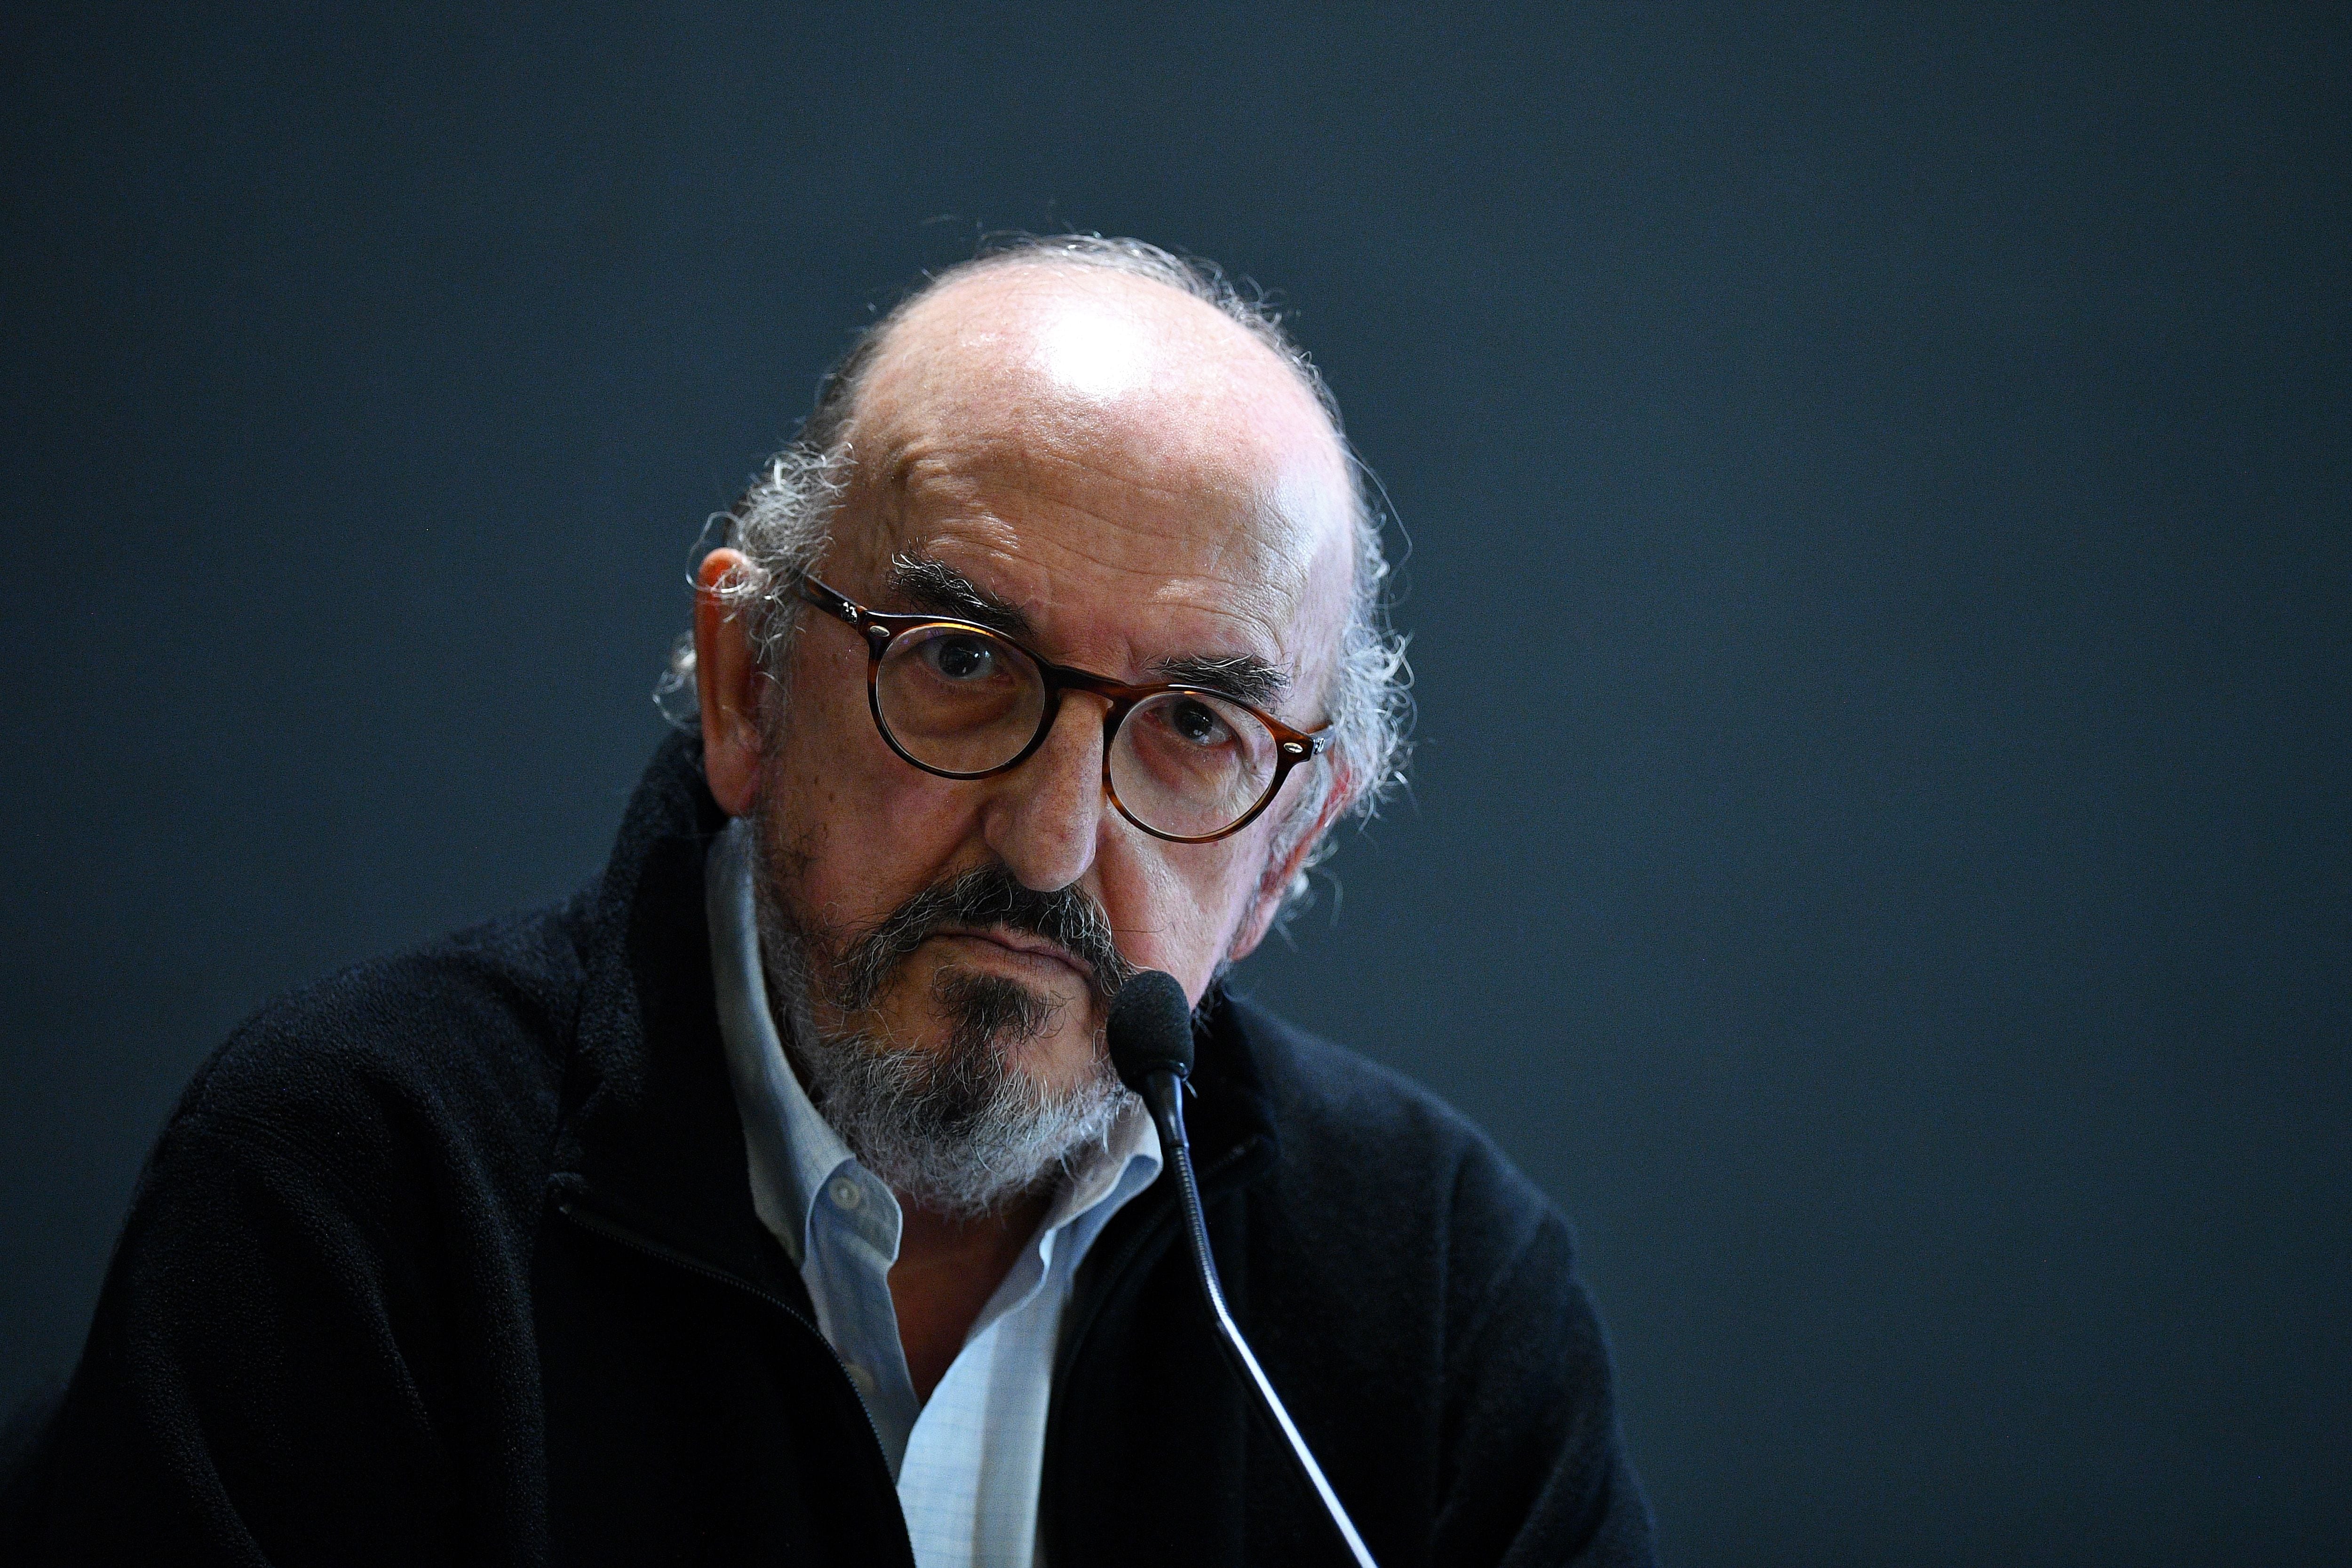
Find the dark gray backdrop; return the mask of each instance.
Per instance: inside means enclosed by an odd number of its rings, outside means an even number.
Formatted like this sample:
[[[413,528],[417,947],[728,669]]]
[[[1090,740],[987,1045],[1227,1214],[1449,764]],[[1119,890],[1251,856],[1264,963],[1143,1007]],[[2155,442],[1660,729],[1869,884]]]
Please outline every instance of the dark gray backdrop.
[[[1412,534],[1404,604],[1423,710],[1415,791],[1337,863],[1344,886],[1246,973],[1278,1005],[1433,1084],[1479,1118],[1572,1215],[1621,1359],[1625,1421],[1674,1557],[1687,1563],[2315,1563],[2341,1549],[2347,1507],[2347,70],[2341,12],[1598,8],[688,8],[642,5],[496,14],[244,5],[234,19],[72,11],[13,26],[0,96],[5,132],[5,837],[0,837],[0,1398],[68,1367],[140,1156],[188,1071],[245,1011],[305,976],[569,888],[592,874],[657,728],[646,691],[685,609],[688,541],[794,421],[848,327],[986,227],[1090,226],[1199,249],[1281,289]]]

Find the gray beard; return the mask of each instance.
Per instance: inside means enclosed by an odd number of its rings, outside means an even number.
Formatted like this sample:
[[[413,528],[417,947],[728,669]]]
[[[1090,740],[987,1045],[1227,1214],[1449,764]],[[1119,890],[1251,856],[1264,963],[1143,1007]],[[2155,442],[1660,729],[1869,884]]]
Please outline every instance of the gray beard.
[[[816,1026],[811,994],[823,983],[815,943],[790,919],[773,885],[772,847],[763,829],[754,857],[755,903],[767,988],[796,1068],[820,1111],[862,1163],[908,1203],[955,1218],[977,1218],[1061,1182],[1070,1169],[1108,1148],[1108,1134],[1130,1092],[1123,1088],[1098,1048],[1087,1075],[1069,1090],[1050,1090],[1012,1063],[1013,1052],[1053,1028],[1061,1009],[1027,987],[998,976],[944,969],[933,980],[931,998],[950,1022],[949,1037],[936,1049],[898,1043],[860,1030],[828,1032]],[[920,942],[923,928],[963,888],[967,915],[972,902],[965,879],[947,889],[928,889],[849,948],[825,996],[846,1017],[871,1005],[892,970]],[[1096,964],[1097,989],[1114,990],[1131,970],[1109,945],[1107,921],[1097,931],[1070,930],[1091,918],[1067,901],[1053,906],[1045,931]],[[1020,896],[992,889],[995,902]]]

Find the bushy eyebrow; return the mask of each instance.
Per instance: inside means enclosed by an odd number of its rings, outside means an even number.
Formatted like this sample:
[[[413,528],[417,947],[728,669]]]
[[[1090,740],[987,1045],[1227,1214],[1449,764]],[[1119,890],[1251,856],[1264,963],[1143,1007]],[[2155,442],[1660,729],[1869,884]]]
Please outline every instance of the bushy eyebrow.
[[[887,586],[918,613],[947,616],[973,622],[1012,637],[1032,638],[1034,630],[1027,616],[1017,606],[991,593],[940,561],[901,553],[894,555]]]
[[[1203,688],[1254,707],[1265,708],[1289,685],[1287,672],[1253,655],[1194,656],[1163,658],[1154,666],[1168,680]]]
[[[937,559],[902,553],[894,555],[887,583],[892,594],[918,613],[944,616],[971,621],[1016,638],[1034,640],[1034,625],[1023,611]],[[1257,656],[1246,654],[1192,654],[1158,659],[1153,668],[1167,680],[1202,688],[1255,707],[1267,707],[1289,684],[1288,673]]]

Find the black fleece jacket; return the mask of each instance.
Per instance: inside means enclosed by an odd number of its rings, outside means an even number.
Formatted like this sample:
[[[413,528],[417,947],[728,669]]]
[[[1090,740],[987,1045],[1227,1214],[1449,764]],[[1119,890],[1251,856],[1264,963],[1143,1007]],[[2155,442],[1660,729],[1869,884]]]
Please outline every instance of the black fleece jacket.
[[[145,1171],[68,1394],[14,1492],[23,1560],[63,1563],[909,1563],[908,1539],[882,1451],[793,1268],[755,1216],[716,1023],[700,881],[708,839],[722,826],[690,742],[672,741],[640,784],[602,881],[566,904],[352,971],[268,1007],[208,1062],[188,1091]],[[1572,1272],[1566,1225],[1475,1129],[1419,1089],[1234,999],[1221,999],[1202,1049],[1191,1120],[1215,1247],[1236,1315],[1383,1568],[1434,1563],[1633,1563],[1650,1561],[1648,1516],[1621,1449],[1601,1333]],[[1082,1269],[1055,1373],[1041,1510],[1045,1559],[1055,1566],[1343,1563],[1335,1537],[1222,1362],[1191,1279],[1165,1181],[1120,1213]]]

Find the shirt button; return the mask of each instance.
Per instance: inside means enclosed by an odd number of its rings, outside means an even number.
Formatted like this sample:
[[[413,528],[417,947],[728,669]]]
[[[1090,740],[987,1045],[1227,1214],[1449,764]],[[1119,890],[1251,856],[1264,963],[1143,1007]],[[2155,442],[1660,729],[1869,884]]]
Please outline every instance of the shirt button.
[[[851,1379],[862,1396],[870,1399],[875,1395],[877,1386],[876,1381],[871,1373],[859,1363],[846,1363],[846,1370]]]
[[[862,1201],[862,1194],[857,1185],[846,1177],[835,1180],[830,1185],[830,1194],[834,1203],[844,1211],[854,1211],[859,1207]]]

